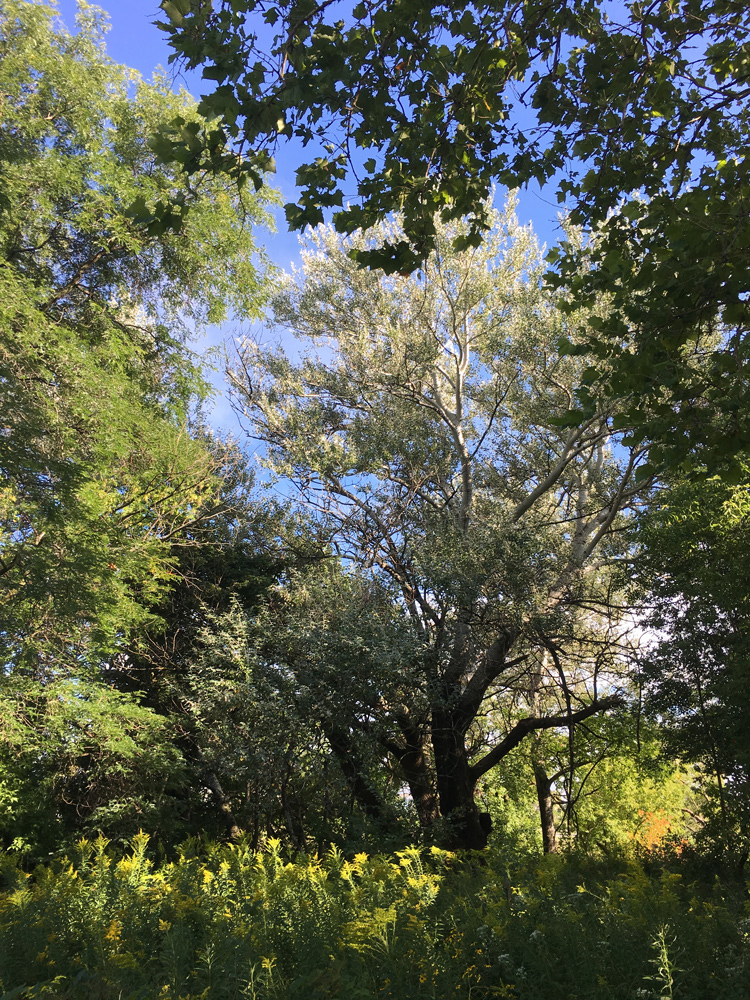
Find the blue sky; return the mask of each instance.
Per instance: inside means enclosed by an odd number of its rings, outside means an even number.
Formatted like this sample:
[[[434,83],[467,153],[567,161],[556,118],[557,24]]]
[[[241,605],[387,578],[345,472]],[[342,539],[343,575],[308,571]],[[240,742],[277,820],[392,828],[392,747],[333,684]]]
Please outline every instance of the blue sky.
[[[107,52],[112,59],[138,70],[144,78],[149,79],[160,65],[171,75],[176,71],[168,65],[170,50],[165,36],[152,22],[163,16],[159,10],[158,0],[102,0],[97,4],[109,14],[111,26],[107,39]],[[518,212],[521,223],[531,222],[541,242],[552,243],[556,237],[558,208],[553,190],[544,196],[539,192],[531,190],[520,192]],[[257,233],[258,241],[265,244],[273,262],[286,271],[299,260],[297,235],[286,232],[283,212],[277,212],[277,234]],[[280,189],[284,201],[295,200],[294,172],[302,159],[292,146],[279,152],[274,186]],[[238,432],[237,422],[223,394],[224,381],[218,373],[214,381],[219,394],[214,403],[212,422],[217,429]],[[201,96],[203,86],[199,73],[175,75],[175,87],[184,86],[197,98]],[[203,346],[217,345],[239,334],[236,324],[229,324],[221,329],[212,331]],[[67,28],[73,31],[76,12],[76,0],[58,0],[60,15]]]

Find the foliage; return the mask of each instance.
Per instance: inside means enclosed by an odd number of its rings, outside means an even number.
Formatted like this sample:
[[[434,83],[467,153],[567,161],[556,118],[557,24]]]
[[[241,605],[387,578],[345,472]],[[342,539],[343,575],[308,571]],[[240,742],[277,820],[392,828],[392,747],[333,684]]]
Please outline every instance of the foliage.
[[[682,1000],[740,1000],[746,989],[748,939],[741,898],[718,885],[690,884],[675,863],[650,875],[637,863],[597,866],[579,859],[545,859],[506,868],[500,856],[490,855],[485,865],[444,852],[408,849],[390,857],[360,854],[348,861],[334,850],[325,856],[285,860],[274,841],[259,855],[244,847],[184,846],[178,862],[156,868],[146,855],[147,838],[138,836],[131,851],[118,860],[103,842],[81,843],[71,857],[27,875],[3,857],[3,891],[0,897],[0,978],[6,997],[92,998],[142,995],[176,999],[384,997],[395,999],[502,996],[509,1000],[545,1000],[567,996],[585,1000],[652,1000],[664,995],[668,976]]]
[[[318,996],[573,995],[740,995],[745,943],[725,902],[691,897],[669,869],[657,885],[631,858],[676,850],[667,867],[686,864],[685,815],[740,868],[747,856],[747,493],[713,480],[671,484],[641,522],[640,590],[651,593],[656,638],[639,680],[667,734],[663,757],[641,716],[603,713],[631,697],[629,674],[638,633],[624,595],[634,513],[649,501],[653,460],[729,462],[743,475],[746,295],[746,13],[732,0],[625,5],[612,20],[598,4],[505,6],[409,10],[386,0],[356,8],[349,23],[324,24],[333,8],[165,0],[175,49],[219,84],[200,106],[107,60],[102,12],[83,4],[72,36],[42,3],[0,0],[0,382],[4,401],[0,445],[0,837],[28,861],[68,847],[81,831],[103,831],[119,843],[146,825],[169,856],[186,831],[220,832],[239,845],[154,870],[139,838],[133,857],[116,863],[103,847],[44,871],[0,903],[10,943],[2,974],[12,995]],[[302,201],[287,214],[299,226],[338,206],[333,226],[309,232],[303,268],[275,297],[273,317],[307,344],[299,360],[246,340],[232,372],[237,399],[265,446],[267,463],[295,500],[259,504],[241,452],[203,431],[197,416],[208,388],[187,342],[194,331],[228,317],[258,316],[269,275],[246,224],[265,221],[263,202],[234,179],[265,183],[268,135],[333,141],[327,156],[301,169]],[[283,862],[276,835],[297,847],[399,848],[413,840],[485,846],[490,813],[507,863],[537,849],[566,845],[610,858],[605,882],[573,860],[507,874],[441,852]],[[548,275],[533,234],[483,200],[492,180],[548,179],[560,168],[582,232],[569,227]],[[271,63],[244,64],[257,39],[238,28],[248,10],[277,25]],[[360,204],[341,208],[349,142],[375,153],[359,175]],[[616,934],[640,957],[626,968],[607,945]],[[722,933],[736,950],[712,984]],[[691,980],[683,957],[709,953]]]
[[[750,430],[746,392],[748,257],[748,14],[744,0],[665,0],[608,5],[584,0],[551,3],[542,0],[410,5],[389,0],[355,4],[301,4],[287,0],[225,0],[218,4],[166,0],[161,4],[173,54],[214,84],[201,106],[214,119],[204,133],[182,137],[179,126],[157,143],[162,156],[181,160],[189,170],[212,168],[257,180],[280,141],[292,136],[315,151],[298,170],[299,199],[286,210],[294,228],[319,223],[330,209],[338,232],[370,228],[396,210],[403,214],[404,232],[384,235],[379,246],[357,248],[358,260],[396,272],[416,270],[438,241],[437,223],[473,216],[460,245],[477,245],[489,226],[485,201],[493,183],[553,182],[575,219],[597,237],[585,274],[579,249],[565,241],[557,252],[553,282],[572,292],[578,306],[606,292],[613,308],[581,346],[613,362],[600,379],[614,395],[631,401],[626,417],[639,436],[656,440],[655,457],[722,464],[747,446]],[[707,403],[719,418],[698,416],[694,409]],[[718,323],[724,326],[721,346],[709,344]],[[692,344],[696,341],[706,363],[695,365]],[[242,156],[220,155],[228,141]],[[580,402],[590,413],[590,399],[584,389]]]
[[[228,316],[257,316],[268,270],[248,225],[267,220],[262,200],[238,198],[231,185],[157,165],[145,138],[179,111],[196,123],[195,105],[185,94],[173,95],[162,78],[150,84],[107,58],[103,45],[105,15],[82,3],[74,35],[56,24],[54,8],[37,3],[2,0],[0,4],[0,378],[3,400],[0,501],[0,832],[5,842],[45,856],[84,830],[102,830],[125,839],[144,824],[169,839],[180,829],[173,809],[178,785],[186,783],[185,754],[173,722],[153,712],[164,707],[144,700],[148,685],[121,683],[124,665],[167,625],[161,613],[184,582],[192,553],[210,540],[215,549],[230,549],[216,528],[220,519],[240,519],[239,500],[224,482],[237,450],[202,433],[196,417],[209,388],[188,343],[190,335]],[[141,216],[174,197],[193,208],[180,235],[148,229]]]
[[[747,721],[748,661],[748,606],[750,553],[748,549],[748,494],[746,486],[731,486],[716,479],[699,482],[676,481],[661,493],[639,533],[645,548],[640,578],[653,597],[651,625],[656,636],[643,668],[651,712],[662,720],[668,751],[694,763],[703,775],[702,787],[707,798],[698,811],[703,834],[741,863],[748,855],[750,830],[747,803],[750,756]]]
[[[588,318],[561,316],[540,287],[542,263],[532,232],[519,227],[509,204],[480,250],[454,250],[462,226],[442,230],[439,248],[417,276],[386,279],[356,266],[349,252],[377,241],[398,225],[343,241],[328,227],[310,233],[301,271],[274,300],[275,317],[308,347],[297,364],[280,351],[246,340],[230,377],[253,434],[267,445],[266,464],[294,490],[325,555],[333,550],[347,565],[348,579],[301,595],[312,633],[303,616],[297,640],[283,630],[283,609],[265,639],[268,662],[285,665],[306,688],[313,665],[333,704],[328,739],[350,763],[367,737],[397,762],[425,830],[442,815],[464,847],[484,843],[473,795],[477,780],[533,731],[572,725],[620,702],[613,689],[625,667],[628,639],[618,571],[620,529],[649,486],[636,472],[643,458],[638,449],[613,451],[612,413],[605,409],[573,429],[565,427],[581,362],[556,352],[558,337]],[[351,777],[363,806],[378,811],[359,767]],[[499,698],[508,716],[495,732],[481,722]]]
[[[493,818],[492,846],[507,854],[537,852],[541,847],[535,769],[541,760],[550,781],[558,850],[575,851],[591,857],[631,857],[642,849],[658,849],[668,843],[689,844],[697,826],[688,815],[696,809],[693,770],[664,759],[664,748],[659,729],[627,712],[592,718],[574,729],[572,742],[566,732],[541,734],[539,739],[521,746],[489,773],[483,783],[483,798]]]
[[[124,844],[144,825],[162,838],[173,836],[170,808],[178,785],[185,781],[184,763],[174,743],[169,723],[131,699],[91,681],[66,679],[43,685],[15,680],[3,683],[0,696],[0,829],[6,842],[23,855],[48,856],[60,851],[80,830],[104,831]]]
[[[290,573],[281,585],[269,593],[268,605],[255,616],[249,630],[255,654],[281,695],[278,704],[290,706],[299,726],[309,732],[309,746],[316,749],[319,773],[346,785],[331,802],[331,785],[327,785],[325,800],[329,814],[323,838],[356,850],[379,850],[400,848],[418,836],[418,817],[404,787],[404,774],[394,765],[384,744],[393,733],[373,711],[367,719],[364,711],[380,699],[396,704],[408,694],[411,678],[408,667],[422,655],[419,640],[412,633],[390,587],[344,568],[330,556],[309,567]]]
[[[246,616],[282,570],[276,533],[284,526],[272,504],[261,503],[243,457],[236,448],[207,439],[204,444],[217,463],[214,500],[185,534],[172,540],[169,550],[172,572],[169,590],[149,606],[149,627],[120,634],[115,651],[105,660],[73,663],[48,652],[44,679],[14,669],[3,678],[1,694],[4,720],[0,727],[0,786],[4,797],[0,825],[4,839],[38,857],[63,848],[82,834],[100,833],[121,842],[144,826],[168,849],[187,835],[209,831],[218,837],[226,826],[225,793],[220,788],[231,775],[226,794],[254,803],[253,817],[272,833],[275,820],[249,792],[250,783],[277,778],[248,747],[258,738],[271,745],[270,735],[288,722],[275,704],[257,712],[252,700],[258,693],[232,658],[217,671],[204,646],[205,634],[217,619],[228,620],[235,606]],[[234,727],[242,733],[240,747],[222,742],[221,733]],[[263,720],[262,727],[253,729],[253,719]],[[226,755],[214,752],[223,745]]]
[[[248,608],[234,601],[225,613],[211,617],[200,634],[181,695],[188,717],[183,724],[190,727],[195,746],[199,748],[200,769],[217,776],[237,830],[242,830],[251,846],[256,847],[268,837],[279,836],[298,849],[314,844],[348,841],[347,818],[351,810],[345,784],[316,717],[323,706],[279,666],[265,661],[255,648],[260,628],[248,622]],[[273,628],[273,622],[264,621],[265,627]]]
[[[39,656],[95,656],[149,618],[149,607],[170,585],[172,541],[199,522],[216,497],[215,457],[187,429],[187,416],[208,389],[184,338],[190,329],[228,314],[251,315],[258,309],[262,277],[253,259],[256,249],[249,230],[241,225],[235,196],[218,182],[196,183],[195,209],[182,235],[149,235],[129,211],[138,198],[149,202],[191,190],[178,171],[157,166],[144,137],[178,110],[196,117],[187,97],[171,95],[162,80],[150,86],[107,59],[102,46],[104,15],[94,7],[82,6],[76,35],[54,27],[52,7],[4,0],[0,12],[0,89],[3,94],[0,199],[0,363],[3,383],[2,488],[0,492],[0,571],[2,590],[2,644],[5,663],[39,665]],[[244,208],[254,222],[265,218],[260,204],[248,202]]]

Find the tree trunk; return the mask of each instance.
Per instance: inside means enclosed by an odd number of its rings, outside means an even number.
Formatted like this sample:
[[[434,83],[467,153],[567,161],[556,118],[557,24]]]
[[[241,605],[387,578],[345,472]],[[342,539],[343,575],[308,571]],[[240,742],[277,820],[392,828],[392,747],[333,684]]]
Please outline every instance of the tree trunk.
[[[242,832],[234,816],[229,798],[225,795],[218,778],[215,773],[210,771],[204,773],[204,783],[211,793],[213,799],[220,812],[226,828],[227,834],[230,840],[236,840],[241,836]]]
[[[556,853],[558,849],[556,828],[554,822],[553,801],[551,791],[551,782],[542,764],[535,763],[534,772],[540,815],[544,854]]]
[[[476,781],[471,774],[464,734],[459,724],[450,712],[433,711],[433,743],[440,813],[446,821],[447,829],[444,840],[448,849],[479,850],[486,849],[489,831],[487,822],[475,803]]]
[[[433,772],[429,763],[429,751],[423,729],[402,718],[398,721],[402,734],[402,739],[381,739],[381,745],[397,760],[409,789],[410,795],[418,816],[420,828],[427,831],[440,816]]]
[[[433,782],[425,769],[417,767],[412,768],[402,761],[402,767],[418,817],[421,830],[426,830],[433,826],[440,814],[437,798]]]
[[[551,782],[546,771],[540,745],[541,734],[536,734],[533,739],[532,754],[533,769],[538,801],[544,854],[556,853],[557,849],[557,835],[554,820],[553,803],[551,791]],[[545,648],[540,664],[532,674],[532,683],[530,698],[534,716],[542,717],[541,690],[544,676],[548,671],[549,653]]]
[[[368,782],[361,757],[357,751],[350,733],[343,729],[329,726],[325,730],[325,735],[338,762],[354,797],[366,815],[384,823],[388,821],[387,810],[381,798]]]

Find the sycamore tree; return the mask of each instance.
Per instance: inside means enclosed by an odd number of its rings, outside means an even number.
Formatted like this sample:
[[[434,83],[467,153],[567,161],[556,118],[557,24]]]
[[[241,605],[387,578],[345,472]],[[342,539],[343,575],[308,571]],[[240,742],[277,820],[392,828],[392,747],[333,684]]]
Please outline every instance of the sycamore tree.
[[[265,446],[266,463],[315,524],[322,549],[334,555],[371,600],[360,600],[362,627],[375,633],[356,647],[356,616],[346,615],[346,598],[335,585],[308,592],[308,628],[295,637],[286,636],[280,622],[267,640],[269,658],[313,682],[316,671],[327,671],[328,699],[320,705],[341,758],[348,761],[351,780],[372,809],[377,790],[354,766],[364,735],[399,768],[425,830],[443,828],[446,841],[466,847],[483,847],[487,831],[474,797],[478,781],[531,733],[574,725],[620,703],[622,659],[610,637],[625,614],[618,581],[622,526],[644,491],[640,452],[615,445],[611,414],[603,408],[574,428],[565,426],[581,364],[557,353],[557,340],[587,318],[559,314],[541,289],[541,254],[531,231],[518,226],[511,205],[492,217],[493,231],[480,249],[455,250],[462,225],[441,229],[440,245],[416,276],[388,278],[356,267],[350,252],[399,235],[398,223],[344,241],[329,227],[308,234],[302,267],[275,302],[274,318],[300,339],[301,360],[293,361],[281,350],[245,340],[230,377],[250,430]],[[500,730],[481,724],[494,702],[533,690],[537,698],[517,699],[517,711]],[[327,657],[318,640],[341,615],[345,621],[341,651],[329,638]],[[548,652],[550,668],[537,677],[542,651]]]
[[[261,184],[261,172],[288,138],[305,145],[296,201],[285,207],[292,228],[319,223],[329,211],[339,232],[371,227],[393,211],[402,211],[404,229],[357,251],[360,261],[396,272],[415,270],[437,240],[438,224],[470,215],[472,222],[459,238],[475,245],[489,225],[484,201],[493,184],[547,183],[597,241],[584,270],[579,246],[561,245],[550,280],[572,292],[577,307],[610,295],[610,310],[575,345],[602,355],[601,386],[624,402],[621,415],[641,438],[655,440],[654,457],[680,462],[732,463],[750,441],[747,398],[747,295],[750,285],[747,166],[750,28],[746,0],[631,0],[613,5],[587,0],[497,0],[408,3],[397,0],[310,3],[303,0],[163,0],[164,28],[179,62],[202,69],[207,88],[201,105],[212,122],[198,135],[184,132],[183,122],[166,129],[157,144],[162,155],[195,170],[210,168]],[[722,342],[706,346],[706,364],[693,365],[692,344],[702,345],[721,323]],[[588,417],[594,414],[597,400],[582,392],[579,403]]]

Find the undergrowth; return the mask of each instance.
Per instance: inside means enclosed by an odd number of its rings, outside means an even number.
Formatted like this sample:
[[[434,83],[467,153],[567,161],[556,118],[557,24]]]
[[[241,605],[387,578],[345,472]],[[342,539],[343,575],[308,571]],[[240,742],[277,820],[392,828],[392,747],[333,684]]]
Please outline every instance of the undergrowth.
[[[10,855],[0,856],[0,992],[3,1000],[289,1000],[344,998],[563,1000],[746,1000],[750,969],[750,925],[739,889],[694,879],[668,865],[648,866],[636,861],[596,863],[572,856],[530,860],[505,867],[499,855],[459,856],[442,851],[409,849],[390,857],[359,855],[347,860],[335,849],[323,857],[285,858],[277,842],[258,854],[240,846],[188,845],[174,863],[157,866],[148,858],[148,837],[136,836],[129,853],[118,857],[104,841],[80,843],[74,855],[26,874]]]

